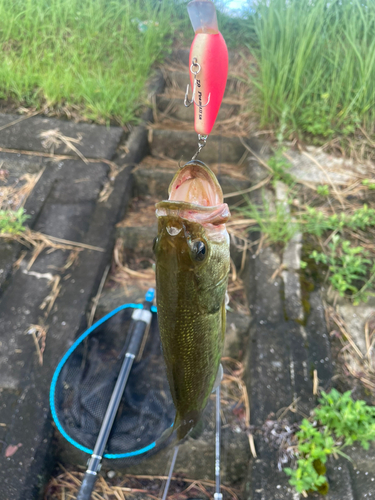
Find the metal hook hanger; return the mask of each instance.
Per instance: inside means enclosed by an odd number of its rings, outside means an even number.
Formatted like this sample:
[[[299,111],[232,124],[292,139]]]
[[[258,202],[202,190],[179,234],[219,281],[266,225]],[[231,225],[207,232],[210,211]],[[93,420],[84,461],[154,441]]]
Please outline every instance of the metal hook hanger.
[[[185,107],[189,107],[193,102],[196,106],[201,107],[205,107],[209,104],[210,100],[211,93],[210,92],[208,96],[207,103],[205,104],[198,103],[195,101],[195,97],[197,85],[197,74],[200,72],[201,68],[200,64],[197,62],[197,58],[193,58],[192,63],[190,68],[190,72],[194,75],[194,82],[193,87],[192,98],[190,101],[188,97],[189,91],[189,84],[187,84],[187,87],[185,95],[184,103]],[[197,68],[195,72],[194,68]]]

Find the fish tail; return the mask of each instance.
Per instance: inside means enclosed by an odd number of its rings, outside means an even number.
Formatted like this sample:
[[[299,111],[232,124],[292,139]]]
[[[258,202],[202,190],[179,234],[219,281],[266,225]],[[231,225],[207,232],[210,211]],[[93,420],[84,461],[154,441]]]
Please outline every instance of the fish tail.
[[[157,439],[155,443],[155,447],[158,447],[164,445],[167,441],[171,441],[167,445],[174,444],[172,445],[177,445],[179,441],[176,431],[176,429],[179,429],[180,421],[177,414],[174,422],[172,426],[164,431],[161,436]]]
[[[174,423],[171,427],[164,431],[160,438],[156,440],[155,446],[157,447],[163,445],[169,440],[171,441],[167,444],[169,445],[171,444],[176,445],[181,442],[184,438],[188,436],[191,431],[196,425],[199,421],[201,416],[199,412],[195,410],[193,410],[186,415],[182,420],[178,413],[176,415]]]

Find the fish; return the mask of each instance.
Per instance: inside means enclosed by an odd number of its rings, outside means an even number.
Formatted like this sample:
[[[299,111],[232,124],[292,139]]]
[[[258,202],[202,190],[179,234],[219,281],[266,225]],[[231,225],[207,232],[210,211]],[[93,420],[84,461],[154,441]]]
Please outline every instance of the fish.
[[[192,160],[181,167],[174,177],[169,187],[169,199],[156,204],[156,214],[158,221],[158,233],[153,245],[155,257],[157,313],[163,354],[171,393],[176,411],[174,423],[168,435],[175,431],[178,442],[184,439],[199,422],[211,393],[220,382],[222,375],[221,359],[226,325],[226,294],[230,264],[230,242],[225,223],[230,216],[228,205],[223,202],[223,193],[215,175],[208,166],[198,160]]]

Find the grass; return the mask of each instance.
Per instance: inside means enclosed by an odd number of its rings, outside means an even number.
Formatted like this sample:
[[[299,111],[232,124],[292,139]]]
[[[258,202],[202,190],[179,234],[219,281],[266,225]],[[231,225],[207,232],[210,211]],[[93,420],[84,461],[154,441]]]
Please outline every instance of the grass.
[[[296,451],[297,463],[297,468],[285,468],[284,470],[290,477],[290,484],[295,487],[297,492],[306,497],[308,492],[318,491],[323,495],[327,494],[329,488],[325,465],[329,456],[337,454],[348,458],[341,450],[358,441],[364,449],[368,451],[370,442],[375,439],[375,407],[368,406],[363,400],[354,401],[351,396],[350,391],[341,394],[333,388],[329,394],[322,392],[322,396],[319,401],[320,405],[314,410],[312,417],[313,423],[306,419],[302,421],[299,432],[296,433],[297,443]]]
[[[273,206],[271,206],[263,195],[263,200],[262,207],[258,207],[248,199],[244,207],[238,207],[237,211],[243,216],[255,221],[255,225],[248,228],[248,232],[256,232],[261,231],[267,238],[270,243],[285,245],[299,230],[299,225],[294,221],[292,219],[286,207],[281,203],[277,203]]]
[[[255,0],[254,24],[257,40],[257,47],[253,48],[259,67],[259,73],[255,81],[261,98],[260,112],[262,125],[278,126],[286,116],[287,126],[286,134],[295,131],[301,134],[318,136],[322,139],[328,139],[338,134],[347,135],[362,127],[370,134],[375,133],[375,2],[371,0]]]
[[[0,62],[0,98],[27,107],[69,110],[88,119],[100,122],[115,120],[121,124],[134,120],[146,97],[144,87],[153,64],[162,60],[169,52],[175,40],[184,41],[189,45],[194,36],[186,8],[188,1],[181,0],[0,0],[0,47],[2,55]],[[233,18],[224,12],[225,2],[218,3],[218,15],[220,27],[230,47],[250,41],[255,33],[249,28],[247,18]]]
[[[78,107],[82,115],[89,119],[104,121],[114,118],[122,124],[134,119],[144,97],[144,87],[152,65],[161,58],[169,49],[176,24],[172,22],[173,16],[173,2],[164,0],[158,2],[149,0],[25,0],[0,0],[0,46],[2,54],[0,61],[0,98],[9,99],[26,106]]]
[[[24,209],[22,207],[16,211],[10,210],[0,210],[0,233],[15,235],[22,233],[25,229],[24,224],[26,220],[30,217],[24,213]]]

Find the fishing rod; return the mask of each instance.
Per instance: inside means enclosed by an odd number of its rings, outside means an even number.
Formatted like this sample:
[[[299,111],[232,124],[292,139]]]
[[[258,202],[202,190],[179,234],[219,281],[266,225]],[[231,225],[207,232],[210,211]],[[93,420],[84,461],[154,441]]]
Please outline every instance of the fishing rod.
[[[220,452],[221,438],[221,411],[220,388],[220,383],[213,392],[215,392],[216,399],[215,410],[215,422],[216,426],[215,433],[215,487],[214,500],[222,500],[223,496],[221,492],[221,456]],[[174,450],[170,467],[166,483],[161,500],[166,500],[170,485],[171,480],[177,457],[179,449],[179,445],[176,445]]]
[[[115,418],[128,379],[134,360],[139,354],[145,334],[151,323],[152,317],[151,308],[155,293],[154,289],[150,288],[146,294],[142,309],[135,309],[132,315],[132,322],[129,333],[125,355],[112,395],[103,420],[92,455],[88,461],[88,465],[76,500],[89,500],[91,496],[97,478],[97,474],[101,467],[101,463],[104,452]]]

